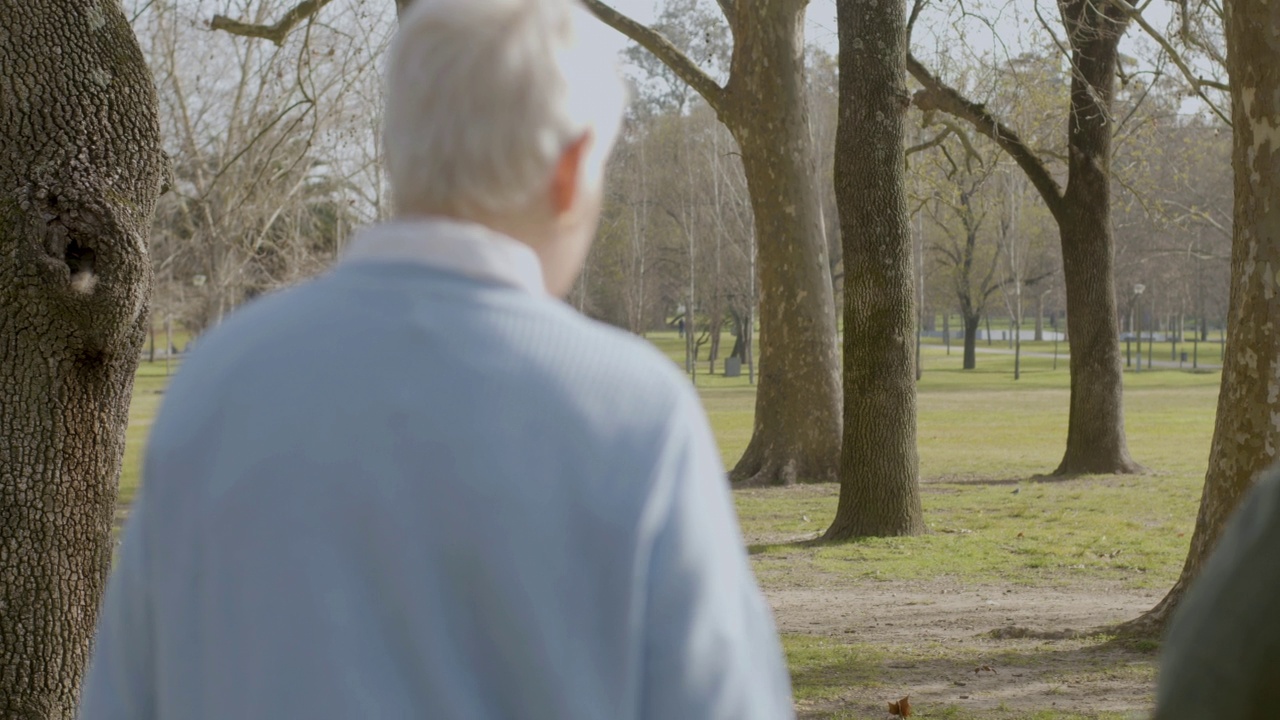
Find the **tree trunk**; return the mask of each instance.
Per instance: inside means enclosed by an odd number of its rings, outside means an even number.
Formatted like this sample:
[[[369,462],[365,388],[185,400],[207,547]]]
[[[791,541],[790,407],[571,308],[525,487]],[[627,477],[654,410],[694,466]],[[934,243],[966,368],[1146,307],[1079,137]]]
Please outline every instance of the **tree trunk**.
[[[744,318],[735,311],[731,309],[730,314],[734,324],[735,340],[728,357],[736,357],[745,362],[745,349],[746,331]]]
[[[1117,9],[1080,0],[1061,0],[1062,13],[1073,44],[1072,110],[1068,126],[1069,151],[1068,182],[1058,219],[1063,257],[1068,310],[1067,325],[1072,344],[1070,357],[1071,393],[1067,448],[1055,474],[1132,473],[1142,469],[1129,455],[1124,425],[1122,386],[1123,380],[1114,274],[1114,242],[1111,219],[1110,170],[1113,127],[1109,120],[1118,56],[1118,45],[1125,27],[1125,16]]]
[[[1122,382],[1114,276],[1114,246],[1110,218],[1110,168],[1113,127],[1110,119],[1118,60],[1118,45],[1129,20],[1123,9],[1114,4],[1075,0],[1058,0],[1072,52],[1072,86],[1068,128],[1068,186],[1064,192],[1042,158],[1011,129],[999,121],[984,105],[973,103],[935,77],[916,59],[910,61],[911,72],[925,88],[914,96],[922,111],[938,109],[961,118],[998,144],[1020,166],[1044,199],[1058,224],[1064,257],[1064,278],[1067,290],[1065,339],[1070,343],[1071,399],[1067,448],[1056,474],[1138,472],[1142,468],[1129,457],[1123,423]]]
[[[754,431],[745,453],[731,474],[734,481],[752,484],[788,484],[800,481],[827,482],[837,480],[841,445],[841,389],[837,357],[832,290],[819,212],[816,161],[808,130],[808,107],[803,60],[804,3],[796,0],[769,0],[737,14],[734,58],[726,123],[739,144],[755,218],[761,292],[760,315],[760,368]]]
[[[768,0],[719,3],[733,18],[729,18],[734,44],[728,83],[723,88],[666,38],[616,11],[602,0],[582,0],[587,10],[652,53],[704,98],[734,136],[740,149],[754,216],[760,287],[760,372],[753,435],[744,454],[730,475],[734,481],[751,484],[787,484],[799,481],[834,481],[838,476],[841,435],[841,396],[830,269],[818,194],[816,164],[810,134],[803,31],[807,0]],[[749,374],[754,380],[753,348],[748,332],[747,355]]]
[[[977,336],[981,320],[981,316],[976,314],[966,316],[962,315],[964,323],[964,342],[963,369],[968,370],[972,370],[976,368],[976,350]]]
[[[840,540],[856,537],[910,535],[924,532],[918,481],[916,390],[911,341],[915,323],[912,243],[906,206],[905,169],[902,159],[907,108],[905,6],[902,0],[839,0],[837,7],[839,46],[839,110],[835,173],[845,263],[844,348],[844,439],[841,467],[841,489],[836,517],[823,539]]]
[[[1123,627],[1128,631],[1160,633],[1190,584],[1195,580],[1242,496],[1276,459],[1280,443],[1280,336],[1273,326],[1280,313],[1280,276],[1280,137],[1275,126],[1280,115],[1280,49],[1275,42],[1276,13],[1265,4],[1231,0],[1226,5],[1226,29],[1233,118],[1233,159],[1235,190],[1230,308],[1215,431],[1196,525],[1182,573],[1166,597],[1148,613]]]
[[[145,240],[166,167],[160,144],[155,93],[144,59],[119,4],[86,0],[31,0],[5,3],[0,28],[0,339],[0,600],[0,717],[36,720],[73,719],[101,595],[111,560],[111,531],[132,383],[145,338],[151,275]]]
[[[715,366],[720,354],[721,337],[723,325],[723,312],[719,307],[719,301],[718,299],[710,317],[709,334],[710,339],[708,365],[708,375],[715,375]]]
[[[1034,342],[1042,342],[1044,338],[1044,293],[1037,293],[1036,298],[1036,313],[1034,331]]]
[[[1022,295],[1020,281],[1015,280],[1019,283],[1015,290],[1015,295],[1014,322],[1015,326],[1014,335],[1014,355],[1015,359],[1014,374],[1015,381],[1020,380],[1021,374],[1021,336],[1023,320]]]

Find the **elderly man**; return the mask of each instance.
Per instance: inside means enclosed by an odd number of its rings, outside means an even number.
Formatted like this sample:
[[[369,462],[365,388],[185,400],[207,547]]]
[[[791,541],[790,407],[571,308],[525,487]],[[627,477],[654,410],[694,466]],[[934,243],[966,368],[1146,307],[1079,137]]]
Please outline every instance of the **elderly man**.
[[[624,94],[607,58],[584,56],[571,37],[578,12],[569,0],[416,0],[391,51],[385,144],[399,220],[364,232],[329,275],[246,307],[204,338],[171,387],[147,448],[144,481],[108,591],[81,711],[82,720],[302,720],[395,718],[597,720],[791,718],[789,683],[770,614],[749,568],[714,442],[696,395],[671,363],[641,340],[584,319],[559,301],[579,272],[599,215],[603,166],[620,122]]]

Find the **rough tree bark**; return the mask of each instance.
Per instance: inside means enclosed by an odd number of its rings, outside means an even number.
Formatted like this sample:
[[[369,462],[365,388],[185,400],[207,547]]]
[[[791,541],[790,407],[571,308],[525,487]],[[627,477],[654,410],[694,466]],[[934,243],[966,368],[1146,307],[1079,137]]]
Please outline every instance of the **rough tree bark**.
[[[1071,49],[1073,66],[1068,134],[1069,151],[1067,187],[1064,192],[1041,159],[1018,136],[981,105],[966,99],[934,76],[914,58],[908,58],[909,70],[924,88],[916,94],[916,104],[925,111],[938,110],[960,118],[997,143],[1017,163],[1042,196],[1058,224],[1064,261],[1067,308],[1067,332],[1071,340],[1071,395],[1067,448],[1055,474],[1132,473],[1143,470],[1129,455],[1123,417],[1123,382],[1114,274],[1114,242],[1111,219],[1110,184],[1111,142],[1115,128],[1111,113],[1118,59],[1118,46],[1130,17],[1114,3],[1097,3],[1086,0],[1058,0]]]
[[[1114,130],[1111,112],[1118,58],[1118,45],[1128,22],[1128,15],[1113,6],[1084,0],[1060,0],[1060,6],[1072,47],[1073,74],[1068,132],[1069,140],[1068,182],[1059,218],[1068,311],[1067,323],[1072,342],[1070,358],[1071,390],[1068,438],[1065,455],[1055,474],[1101,473],[1133,473],[1142,469],[1129,455],[1123,417],[1123,381],[1114,272],[1114,239],[1112,234],[1110,184],[1111,144]]]
[[[1226,3],[1226,30],[1233,119],[1234,217],[1230,305],[1217,417],[1199,513],[1184,568],[1172,589],[1155,608],[1120,628],[1143,634],[1160,633],[1211,553],[1225,525],[1240,500],[1262,472],[1276,462],[1280,441],[1280,328],[1275,327],[1280,314],[1280,48],[1275,34],[1280,21],[1274,8],[1266,4],[1232,0]]]
[[[586,7],[604,22],[656,55],[706,100],[739,144],[755,220],[761,293],[760,328],[760,371],[753,436],[742,458],[731,473],[732,480],[748,484],[788,484],[800,481],[835,481],[838,477],[841,440],[841,390],[836,349],[833,299],[818,196],[816,160],[810,138],[804,60],[803,23],[807,0],[719,0],[735,39],[729,79],[722,88],[661,35],[629,19],[598,0],[585,0]]]
[[[168,166],[161,150],[154,88],[142,54],[118,4],[84,0],[6,0],[0,4],[0,270],[0,717],[27,720],[72,719],[111,556],[111,529],[133,379],[145,337],[151,273],[145,238]]]
[[[844,438],[841,469],[841,489],[836,517],[823,539],[840,540],[856,537],[910,535],[925,531],[918,482],[914,337],[915,318],[911,235],[906,204],[904,150],[906,113],[910,100],[905,87],[906,15],[904,0],[840,0],[837,4],[839,55],[839,112],[835,164],[835,183],[845,263],[844,348]]]

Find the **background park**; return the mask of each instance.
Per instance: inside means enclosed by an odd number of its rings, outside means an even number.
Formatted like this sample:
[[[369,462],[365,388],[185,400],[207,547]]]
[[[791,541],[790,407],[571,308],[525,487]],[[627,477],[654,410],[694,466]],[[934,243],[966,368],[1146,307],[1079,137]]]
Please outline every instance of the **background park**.
[[[1218,0],[1005,1],[583,0],[594,19],[585,41],[617,44],[635,97],[611,164],[599,237],[567,302],[591,317],[648,338],[691,376],[713,424],[756,573],[777,615],[801,718],[885,718],[888,703],[909,695],[913,718],[1131,718],[1151,712],[1162,630],[1240,497],[1274,458],[1280,350],[1270,322],[1280,315],[1280,227],[1266,208],[1280,201],[1280,108],[1240,98],[1280,96],[1274,48],[1277,18],[1236,0],[1233,23]],[[25,608],[9,617],[71,618],[22,627],[43,639],[37,658],[0,625],[0,717],[45,706],[41,719],[69,717],[111,545],[141,484],[140,457],[166,385],[202,334],[247,301],[325,272],[358,228],[391,217],[379,142],[382,57],[407,0],[127,0],[106,10],[80,0],[34,0],[11,14],[13,27],[36,27],[55,11],[75,18],[44,39],[84,54],[86,32],[107,33],[105,56],[115,82],[49,68],[24,94],[76,95],[100,111],[76,119],[85,130],[39,144],[29,104],[4,102],[23,33],[0,34],[0,185],[27,199],[11,207],[0,200],[0,249],[30,239],[54,260],[10,252],[0,269],[0,332],[14,340],[0,345],[0,528],[10,540],[0,558],[0,607]],[[81,147],[105,144],[134,160],[114,169],[132,192],[62,172]],[[53,146],[60,155],[32,159],[16,149]]]

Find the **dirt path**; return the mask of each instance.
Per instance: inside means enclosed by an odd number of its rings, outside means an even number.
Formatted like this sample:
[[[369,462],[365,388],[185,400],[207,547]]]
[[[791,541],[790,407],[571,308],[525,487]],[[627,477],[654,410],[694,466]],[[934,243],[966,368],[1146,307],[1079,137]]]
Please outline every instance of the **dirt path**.
[[[953,581],[929,582],[871,582],[819,589],[765,588],[783,634],[819,637],[831,643],[861,647],[867,677],[842,681],[841,674],[856,675],[854,667],[829,666],[831,694],[799,701],[802,718],[885,717],[885,701],[909,694],[920,714],[949,717],[1021,718],[1043,710],[1093,716],[1145,717],[1151,704],[1155,657],[1151,649],[1120,644],[1098,636],[1072,639],[992,638],[991,630],[1015,626],[1041,631],[1088,630],[1133,617],[1159,600],[1159,593],[1142,594],[1102,585],[1059,589],[959,585]]]

